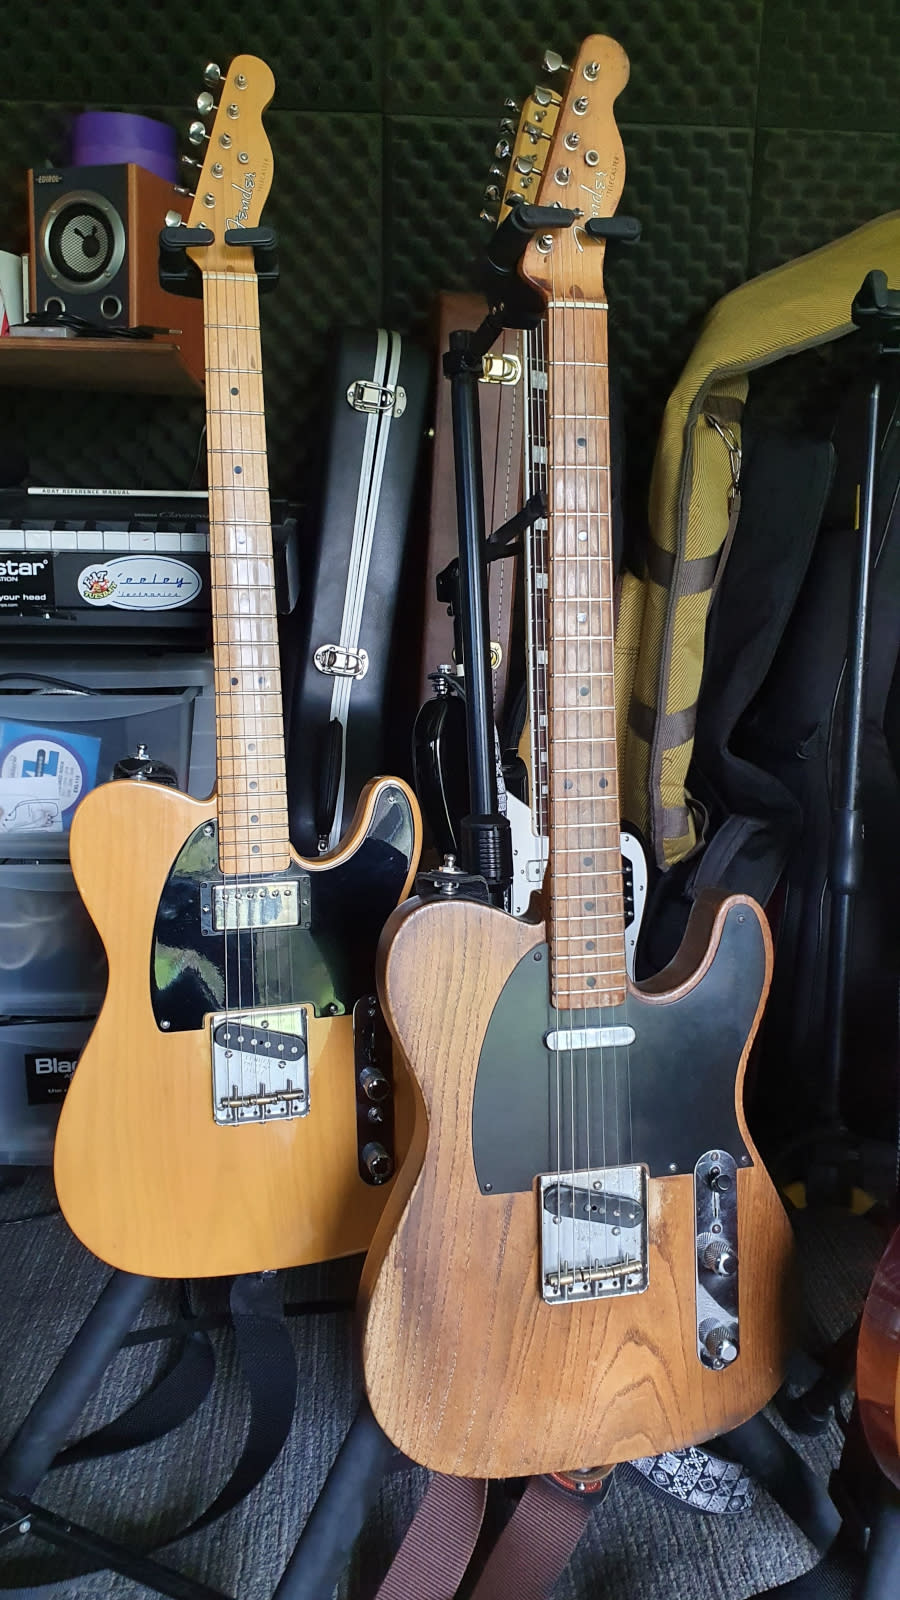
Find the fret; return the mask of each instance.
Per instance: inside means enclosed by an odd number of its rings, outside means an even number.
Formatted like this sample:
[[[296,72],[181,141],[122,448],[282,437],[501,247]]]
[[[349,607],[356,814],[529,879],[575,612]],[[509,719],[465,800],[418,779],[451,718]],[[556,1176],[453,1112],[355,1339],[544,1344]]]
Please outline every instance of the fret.
[[[268,484],[264,401],[256,277],[252,272],[204,273],[207,392],[207,447],[218,776],[219,860],[222,871],[239,873],[283,870],[290,862],[283,718]]]
[[[539,530],[532,551],[548,574],[546,616],[543,620],[548,637],[549,691],[543,698],[549,728],[542,747],[549,753],[547,811],[550,837],[551,981],[554,1003],[570,1006],[615,1003],[624,996],[625,957],[614,687],[614,592],[611,547],[607,349],[605,302],[555,301],[548,308],[547,530]]]

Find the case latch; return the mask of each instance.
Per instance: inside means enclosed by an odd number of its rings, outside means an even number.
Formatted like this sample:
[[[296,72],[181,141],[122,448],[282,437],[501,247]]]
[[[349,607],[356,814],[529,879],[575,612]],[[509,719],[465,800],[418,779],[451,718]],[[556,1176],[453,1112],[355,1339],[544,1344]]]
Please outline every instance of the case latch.
[[[364,648],[351,649],[341,645],[323,644],[314,651],[314,666],[324,674],[336,677],[364,678],[368,669],[369,661],[368,652]]]
[[[391,413],[396,417],[401,417],[406,408],[406,390],[401,386],[382,386],[371,379],[353,381],[347,389],[346,398],[351,407],[359,412],[367,414],[384,413]]]

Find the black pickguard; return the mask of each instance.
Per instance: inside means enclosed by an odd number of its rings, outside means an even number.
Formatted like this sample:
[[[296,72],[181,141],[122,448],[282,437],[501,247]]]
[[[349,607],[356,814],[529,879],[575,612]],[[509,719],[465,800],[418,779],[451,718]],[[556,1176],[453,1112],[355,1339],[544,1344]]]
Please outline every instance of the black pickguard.
[[[527,1191],[538,1173],[645,1162],[651,1175],[692,1172],[700,1154],[721,1147],[743,1165],[751,1164],[735,1115],[735,1079],[759,999],[765,971],[765,951],[758,919],[743,906],[729,910],[716,955],[700,983],[681,999],[663,1006],[629,993],[622,1006],[569,1013],[554,1010],[549,1003],[547,946],[532,951],[517,964],[499,997],[482,1046],[473,1101],[473,1158],[482,1192]],[[543,1041],[550,1030],[631,1025],[636,1039],[628,1046],[551,1053]]]
[[[374,954],[382,926],[399,900],[412,858],[415,837],[411,807],[404,791],[392,785],[381,791],[367,833],[351,856],[337,865],[307,874],[297,867],[268,881],[306,880],[309,890],[309,926],[243,930],[239,933],[203,932],[201,886],[224,882],[218,867],[217,838],[200,827],[189,837],[174,863],[159,904],[153,938],[150,979],[152,1004],[157,1024],[169,1031],[199,1029],[205,1014],[227,1006],[238,1007],[312,1004],[319,1015],[348,1012],[357,999],[374,988]]]

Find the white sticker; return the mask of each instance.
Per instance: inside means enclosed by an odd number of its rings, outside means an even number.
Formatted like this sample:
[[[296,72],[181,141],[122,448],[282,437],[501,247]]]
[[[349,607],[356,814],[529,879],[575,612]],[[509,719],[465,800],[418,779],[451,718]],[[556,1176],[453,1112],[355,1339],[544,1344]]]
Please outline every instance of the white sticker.
[[[169,610],[185,605],[195,598],[201,589],[201,578],[193,568],[180,561],[160,555],[147,556],[124,556],[96,563],[83,569],[77,579],[78,592],[89,604],[127,610],[146,611]]]

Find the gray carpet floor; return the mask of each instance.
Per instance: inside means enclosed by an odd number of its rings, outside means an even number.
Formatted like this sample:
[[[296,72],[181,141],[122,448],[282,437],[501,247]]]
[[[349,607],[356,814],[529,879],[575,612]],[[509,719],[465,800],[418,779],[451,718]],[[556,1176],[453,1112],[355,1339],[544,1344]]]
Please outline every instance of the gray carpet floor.
[[[594,1515],[555,1596],[563,1600],[746,1600],[808,1569],[817,1558],[814,1549],[761,1488],[751,1509],[736,1516],[708,1516],[661,1499],[622,1473]],[[292,1319],[301,1379],[297,1413],[287,1446],[264,1482],[226,1518],[166,1552],[166,1561],[242,1600],[269,1600],[353,1415],[358,1395],[349,1312]],[[194,1417],[162,1441],[109,1461],[84,1462],[51,1474],[37,1498],[115,1538],[163,1538],[210,1502],[240,1452],[247,1409],[228,1330],[213,1334],[220,1366],[214,1389]],[[0,1441],[8,1440],[105,1283],[109,1271],[85,1251],[56,1213],[49,1174],[35,1172],[18,1188],[0,1188]],[[825,1342],[851,1324],[860,1307],[884,1238],[868,1221],[843,1214],[798,1212],[795,1219],[804,1302],[813,1337]],[[388,1477],[338,1593],[339,1600],[362,1600],[372,1593],[428,1481],[418,1469],[405,1469]],[[0,1547],[0,1592],[58,1600],[110,1600],[148,1594],[132,1581],[106,1572],[45,1587],[46,1548],[30,1538]],[[80,1422],[79,1432],[101,1425],[140,1392],[165,1355],[159,1346],[137,1346],[120,1353]],[[338,1263],[288,1274],[287,1298],[351,1295],[358,1263]],[[837,1459],[841,1435],[834,1425],[822,1438],[792,1441],[823,1479]],[[174,1286],[162,1284],[138,1320],[149,1327],[178,1314]],[[212,1306],[219,1285],[202,1285],[203,1305]]]

